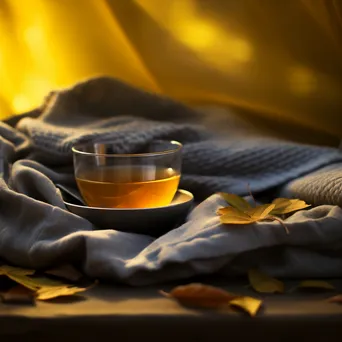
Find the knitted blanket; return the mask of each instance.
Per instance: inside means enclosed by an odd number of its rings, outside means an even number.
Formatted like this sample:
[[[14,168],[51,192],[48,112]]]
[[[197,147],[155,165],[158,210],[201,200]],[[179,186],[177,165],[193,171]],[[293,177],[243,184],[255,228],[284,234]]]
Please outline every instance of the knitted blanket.
[[[66,262],[78,264],[91,277],[104,278],[137,285],[190,277],[194,275],[221,272],[227,275],[242,274],[252,267],[259,267],[274,276],[342,276],[341,246],[342,242],[342,210],[337,206],[341,204],[342,155],[338,149],[300,144],[262,136],[256,132],[237,132],[235,128],[226,127],[225,134],[219,133],[210,126],[210,118],[173,100],[139,90],[112,78],[101,77],[88,80],[67,89],[51,93],[39,109],[39,115],[23,117],[14,128],[2,122],[0,126],[0,139],[3,176],[0,180],[0,257],[16,265],[34,268],[43,268]],[[190,214],[183,225],[157,239],[142,235],[125,233],[115,230],[95,230],[91,223],[67,211],[55,183],[61,183],[75,186],[71,148],[76,143],[94,141],[101,142],[112,141],[117,153],[134,152],[153,139],[170,139],[179,141],[184,144],[182,172],[180,187],[193,192],[197,202],[201,202]],[[266,191],[269,196],[283,194],[304,199],[312,205],[321,205],[295,214],[286,221],[291,233],[287,236],[279,222],[257,223],[243,227],[221,226],[215,210],[222,204],[222,199],[214,193],[221,191],[247,195],[248,185],[256,196]]]

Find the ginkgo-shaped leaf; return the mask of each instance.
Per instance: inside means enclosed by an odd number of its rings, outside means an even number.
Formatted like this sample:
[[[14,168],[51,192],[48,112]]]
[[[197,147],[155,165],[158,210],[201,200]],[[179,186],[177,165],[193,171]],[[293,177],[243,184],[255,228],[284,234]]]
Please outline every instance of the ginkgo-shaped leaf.
[[[292,199],[280,198],[276,199],[270,204],[257,205],[253,207],[243,198],[234,194],[220,193],[222,196],[230,206],[217,209],[217,214],[220,215],[220,219],[221,223],[226,224],[244,225],[267,220],[278,221],[283,227],[286,233],[289,234],[289,230],[284,223],[281,218],[277,217],[277,215],[282,215],[306,208],[310,206],[303,201],[298,199]]]
[[[271,215],[281,215],[304,209],[311,206],[304,201],[297,199],[296,199],[277,198],[272,202],[275,206],[271,213]]]
[[[252,218],[258,220],[256,221],[263,220],[271,213],[275,206],[274,204],[263,204],[265,205],[260,205],[253,208],[251,208],[245,211],[245,213],[249,215]]]
[[[256,291],[262,293],[283,293],[284,291],[284,283],[276,279],[271,277],[264,273],[258,270],[254,269],[248,271],[248,276],[250,284],[253,288]]]
[[[254,208],[250,208],[244,212],[232,207],[225,208],[226,210],[224,214],[220,218],[221,223],[226,224],[249,224],[266,219],[267,217],[274,207],[274,204],[264,204],[266,205],[261,205]]]
[[[230,301],[230,305],[241,309],[248,313],[251,317],[254,317],[262,306],[262,300],[251,297],[245,296],[241,297],[239,297],[234,299]]]
[[[243,211],[248,209],[252,207],[245,199],[239,196],[234,194],[224,193],[220,193],[220,194],[227,203],[234,208],[239,209],[237,210]]]
[[[188,306],[192,306],[206,308],[217,308],[228,305],[230,300],[231,300],[237,297],[222,289],[213,286],[200,284],[201,283],[194,283],[190,284],[176,287],[168,293],[161,291],[164,296],[177,300],[180,304]]]
[[[221,223],[226,224],[249,224],[253,223],[257,221],[257,219],[253,218],[249,215],[237,209],[232,207],[227,207],[229,208],[225,208],[225,212],[220,218]]]
[[[223,207],[218,209],[217,212],[218,215],[223,215],[227,213],[231,212],[231,210],[239,210],[233,207],[229,206],[227,207]]]

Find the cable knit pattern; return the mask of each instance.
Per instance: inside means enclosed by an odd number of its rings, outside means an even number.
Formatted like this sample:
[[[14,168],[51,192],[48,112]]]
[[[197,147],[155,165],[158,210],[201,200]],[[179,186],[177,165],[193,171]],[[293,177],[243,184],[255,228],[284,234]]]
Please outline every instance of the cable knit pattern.
[[[201,114],[169,99],[136,89],[110,78],[97,78],[78,84],[71,88],[50,94],[41,108],[41,115],[37,118],[27,117],[19,120],[16,131],[4,123],[0,123],[0,165],[3,175],[0,179],[0,258],[15,265],[36,269],[44,269],[67,263],[81,265],[86,276],[135,285],[145,285],[172,280],[186,279],[192,276],[219,272],[228,276],[245,274],[250,268],[259,268],[272,276],[309,278],[342,276],[342,208],[331,205],[322,205],[295,213],[283,221],[291,234],[286,234],[283,226],[277,221],[256,223],[244,226],[222,225],[216,211],[227,204],[216,192],[223,191],[246,194],[248,183],[253,192],[268,190],[272,197],[278,192],[305,199],[308,203],[342,205],[342,157],[338,149],[306,145],[262,137],[255,132],[237,132],[228,126],[224,137],[210,127],[208,117],[203,120]],[[172,139],[181,141],[184,145],[181,186],[192,191],[201,203],[191,211],[183,224],[158,238],[119,231],[121,227],[101,231],[85,219],[67,211],[60,193],[56,188],[55,183],[74,185],[71,146],[78,142],[108,140],[114,142],[117,152],[133,152],[152,139]]]
[[[342,207],[342,163],[340,164],[334,164],[301,178],[295,180],[289,183],[282,191],[282,195],[288,197],[288,196],[299,197],[311,204],[315,205],[332,204],[336,204]]]
[[[38,119],[28,118],[22,119],[16,127],[31,138],[37,160],[48,165],[64,164],[71,163],[71,148],[74,143],[93,141],[112,141],[118,153],[133,152],[141,146],[154,139],[173,139],[184,143],[182,186],[194,192],[198,199],[203,199],[217,191],[230,191],[240,194],[246,194],[248,182],[254,193],[262,191],[285,183],[331,163],[342,161],[341,153],[336,149],[306,145],[255,136],[249,136],[231,140],[228,134],[226,139],[218,138],[215,132],[207,130],[198,124],[201,118],[198,113],[174,101],[130,87],[114,79],[106,78],[97,78],[76,85],[72,88],[54,94],[44,106],[43,114]]]

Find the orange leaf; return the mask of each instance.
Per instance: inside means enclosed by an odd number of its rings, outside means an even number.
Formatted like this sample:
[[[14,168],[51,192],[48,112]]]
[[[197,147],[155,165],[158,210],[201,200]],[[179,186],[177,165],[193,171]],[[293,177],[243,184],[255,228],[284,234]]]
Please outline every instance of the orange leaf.
[[[170,293],[161,292],[164,296],[177,300],[181,304],[187,306],[191,306],[205,308],[219,308],[225,306],[229,306],[229,302],[234,299],[238,297],[222,289],[213,286],[205,285],[197,283],[193,283],[187,285],[175,287]]]
[[[328,299],[328,302],[342,304],[342,294],[341,294],[334,296]]]
[[[17,285],[4,293],[1,294],[1,296],[3,303],[14,304],[29,304],[34,305],[35,302],[34,297],[34,291],[31,290],[21,285]]]

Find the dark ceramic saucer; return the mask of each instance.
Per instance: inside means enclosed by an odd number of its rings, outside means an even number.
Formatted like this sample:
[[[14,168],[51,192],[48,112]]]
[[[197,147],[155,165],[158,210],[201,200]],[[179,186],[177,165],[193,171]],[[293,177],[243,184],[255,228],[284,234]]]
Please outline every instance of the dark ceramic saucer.
[[[57,185],[63,196],[65,205],[69,211],[90,221],[99,229],[113,229],[121,231],[148,235],[156,237],[161,236],[183,222],[192,207],[194,196],[188,191],[179,189],[176,194],[170,205],[161,207],[137,209],[115,208],[99,208],[86,206],[74,199],[71,195],[70,190],[61,185]]]

